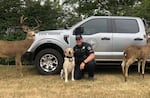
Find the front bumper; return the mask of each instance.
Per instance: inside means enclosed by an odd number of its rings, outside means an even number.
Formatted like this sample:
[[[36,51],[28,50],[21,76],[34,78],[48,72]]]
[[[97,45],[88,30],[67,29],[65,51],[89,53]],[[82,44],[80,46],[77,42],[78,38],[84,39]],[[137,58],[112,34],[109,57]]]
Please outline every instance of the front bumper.
[[[34,53],[30,52],[26,52],[22,57],[22,59],[30,62],[33,62]]]

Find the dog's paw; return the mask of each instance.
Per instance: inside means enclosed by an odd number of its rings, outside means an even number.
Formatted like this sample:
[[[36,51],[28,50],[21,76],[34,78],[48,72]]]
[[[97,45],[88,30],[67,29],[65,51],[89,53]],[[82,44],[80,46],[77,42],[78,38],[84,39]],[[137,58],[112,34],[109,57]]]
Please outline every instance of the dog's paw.
[[[65,83],[69,82],[67,81],[69,80],[65,80]]]

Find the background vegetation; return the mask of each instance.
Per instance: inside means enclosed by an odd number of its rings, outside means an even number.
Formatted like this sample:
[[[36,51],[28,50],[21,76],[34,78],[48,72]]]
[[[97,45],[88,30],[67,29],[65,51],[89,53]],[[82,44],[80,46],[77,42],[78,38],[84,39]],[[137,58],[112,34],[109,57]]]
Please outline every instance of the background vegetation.
[[[34,21],[34,18],[38,18],[42,21],[41,26],[38,30],[58,29],[63,28],[66,23],[70,26],[87,17],[94,15],[104,15],[131,16],[136,16],[144,18],[147,20],[150,20],[150,0],[12,0],[0,0],[0,40],[21,40],[25,38],[25,34],[19,29],[20,23],[19,25],[19,20],[20,16],[25,15],[23,16],[28,17],[27,25],[31,27],[36,25]],[[14,60],[12,59],[0,59],[0,64],[8,64]]]

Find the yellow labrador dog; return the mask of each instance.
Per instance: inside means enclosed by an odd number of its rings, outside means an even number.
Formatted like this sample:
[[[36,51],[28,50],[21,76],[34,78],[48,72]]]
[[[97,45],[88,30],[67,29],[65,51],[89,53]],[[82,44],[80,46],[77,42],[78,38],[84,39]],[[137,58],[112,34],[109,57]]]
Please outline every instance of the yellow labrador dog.
[[[68,81],[69,74],[71,74],[71,78],[73,82],[74,80],[74,69],[75,65],[74,52],[72,48],[69,48],[65,49],[64,53],[65,55],[63,67],[63,70],[62,68],[60,75],[62,80],[64,77],[65,81],[65,82],[69,82]]]

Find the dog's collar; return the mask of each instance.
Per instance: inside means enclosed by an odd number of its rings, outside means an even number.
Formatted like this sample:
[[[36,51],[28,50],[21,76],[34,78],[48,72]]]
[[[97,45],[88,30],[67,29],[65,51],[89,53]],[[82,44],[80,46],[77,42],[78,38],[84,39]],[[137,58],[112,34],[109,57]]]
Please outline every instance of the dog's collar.
[[[72,58],[74,57],[66,56],[66,58]]]
[[[66,56],[67,59],[68,57],[70,63],[71,62],[73,61],[73,57]]]

